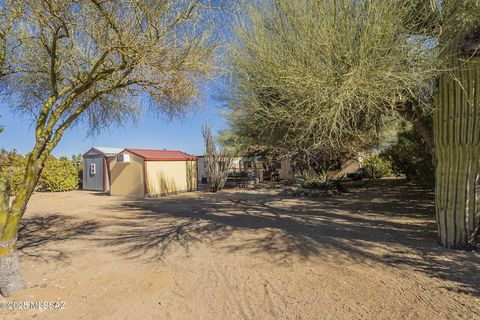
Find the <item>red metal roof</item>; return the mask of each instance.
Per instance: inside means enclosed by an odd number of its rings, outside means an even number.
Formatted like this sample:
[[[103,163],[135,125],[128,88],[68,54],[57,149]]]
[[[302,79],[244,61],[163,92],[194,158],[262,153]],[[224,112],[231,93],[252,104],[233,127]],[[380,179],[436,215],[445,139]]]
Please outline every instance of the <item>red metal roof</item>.
[[[128,148],[124,150],[130,152],[147,160],[181,161],[190,160],[197,160],[197,158],[193,156],[180,151],[170,150],[163,150],[141,149],[134,149]]]

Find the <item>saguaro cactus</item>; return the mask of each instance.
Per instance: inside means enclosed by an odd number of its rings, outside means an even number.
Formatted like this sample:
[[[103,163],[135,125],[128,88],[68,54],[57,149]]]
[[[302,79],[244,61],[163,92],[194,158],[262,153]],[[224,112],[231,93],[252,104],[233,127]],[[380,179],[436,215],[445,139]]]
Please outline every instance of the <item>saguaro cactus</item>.
[[[480,190],[479,185],[480,179],[480,116],[480,55],[457,65],[452,72],[443,74],[439,81],[439,88],[436,100],[436,108],[434,120],[435,144],[438,161],[436,171],[436,208],[438,231],[438,240],[441,245],[449,248],[462,249],[468,249],[475,246],[475,240],[480,224]]]

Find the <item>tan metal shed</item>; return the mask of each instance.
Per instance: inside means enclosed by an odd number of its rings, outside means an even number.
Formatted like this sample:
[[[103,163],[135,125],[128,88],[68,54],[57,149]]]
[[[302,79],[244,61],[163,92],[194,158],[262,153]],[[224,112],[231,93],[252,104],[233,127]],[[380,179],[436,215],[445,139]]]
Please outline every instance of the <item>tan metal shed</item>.
[[[111,184],[110,195],[145,197],[158,197],[164,195],[196,190],[197,188],[197,158],[180,151],[166,150],[134,149],[128,148],[118,154],[115,160],[112,161],[110,165]]]

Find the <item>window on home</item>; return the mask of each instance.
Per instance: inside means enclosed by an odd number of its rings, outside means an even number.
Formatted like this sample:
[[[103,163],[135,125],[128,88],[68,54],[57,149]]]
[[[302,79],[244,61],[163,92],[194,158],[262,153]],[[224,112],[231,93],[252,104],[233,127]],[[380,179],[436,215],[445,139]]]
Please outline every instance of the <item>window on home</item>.
[[[90,164],[90,173],[91,175],[95,175],[96,173],[96,165],[94,164]]]

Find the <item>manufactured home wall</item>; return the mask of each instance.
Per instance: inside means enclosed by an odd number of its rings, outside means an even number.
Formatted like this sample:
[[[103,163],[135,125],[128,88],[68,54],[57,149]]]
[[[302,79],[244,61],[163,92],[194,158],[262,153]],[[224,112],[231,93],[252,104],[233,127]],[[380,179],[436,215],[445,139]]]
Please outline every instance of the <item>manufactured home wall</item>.
[[[148,196],[153,197],[180,192],[197,190],[197,165],[196,161],[146,161],[147,183]]]
[[[143,171],[144,159],[129,152],[123,152],[130,154],[130,163],[118,163],[115,158],[110,162],[111,183],[110,194],[116,196],[130,196],[143,197],[145,196],[144,187],[144,178]]]

